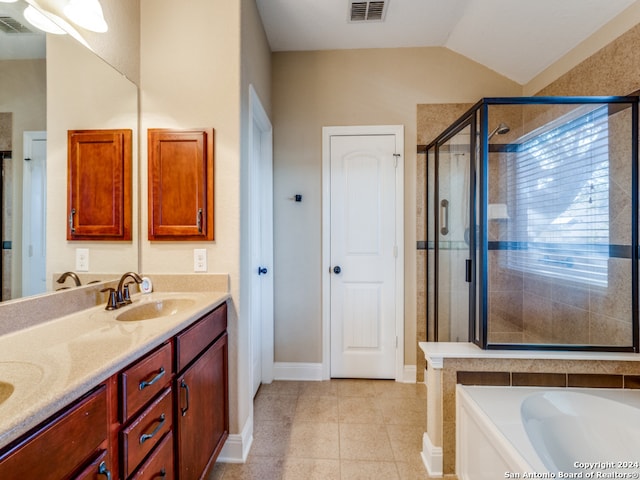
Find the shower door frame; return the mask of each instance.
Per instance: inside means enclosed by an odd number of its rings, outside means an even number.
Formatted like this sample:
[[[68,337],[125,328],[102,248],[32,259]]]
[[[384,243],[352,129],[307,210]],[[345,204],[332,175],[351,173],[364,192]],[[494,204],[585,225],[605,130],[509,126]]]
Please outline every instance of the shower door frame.
[[[478,333],[476,327],[476,287],[475,228],[471,228],[475,223],[475,199],[476,184],[475,159],[477,131],[477,116],[475,110],[471,109],[447,129],[433,142],[426,147],[426,153],[427,165],[430,151],[434,151],[434,197],[433,212],[433,227],[434,237],[433,241],[434,283],[433,303],[434,309],[433,323],[434,341],[438,341],[438,303],[439,293],[438,288],[439,266],[439,242],[438,238],[440,221],[439,186],[439,166],[440,160],[439,155],[440,147],[468,127],[470,131],[469,158],[469,185],[470,189],[469,198],[469,228],[470,235],[468,256],[472,257],[467,262],[467,283],[469,283],[469,298],[468,341],[478,344]],[[428,205],[429,191],[429,173],[427,168],[425,183],[426,200]],[[426,272],[428,279],[429,265],[429,258],[428,251],[429,239],[427,238]],[[429,316],[429,303],[427,294],[427,323]],[[430,327],[427,325],[427,336]]]
[[[470,172],[469,215],[470,231],[469,252],[471,260],[466,276],[471,278],[469,297],[469,340],[483,349],[573,351],[640,352],[639,298],[638,285],[640,246],[638,242],[639,217],[638,198],[639,171],[638,160],[639,96],[541,97],[494,97],[481,99],[441,133],[438,137],[426,146],[427,174],[425,180],[426,203],[428,212],[429,192],[429,153],[434,150],[434,199],[438,200],[439,148],[467,126],[471,126],[470,147]],[[631,259],[632,342],[630,346],[608,346],[576,344],[501,344],[488,342],[489,315],[488,278],[488,204],[489,193],[488,162],[489,154],[488,129],[489,109],[490,105],[537,105],[569,104],[627,104],[631,111]],[[434,328],[434,341],[438,341],[438,286],[439,248],[438,244],[439,202],[434,200],[433,210],[434,282],[433,286]],[[429,331],[429,241],[427,228],[426,284],[427,292],[427,336]],[[478,216],[480,231],[480,248],[476,248],[476,199],[479,203]],[[476,297],[480,295],[480,304],[476,305]],[[478,137],[480,149],[476,149]],[[480,155],[476,163],[476,151]],[[480,317],[476,324],[476,315]]]

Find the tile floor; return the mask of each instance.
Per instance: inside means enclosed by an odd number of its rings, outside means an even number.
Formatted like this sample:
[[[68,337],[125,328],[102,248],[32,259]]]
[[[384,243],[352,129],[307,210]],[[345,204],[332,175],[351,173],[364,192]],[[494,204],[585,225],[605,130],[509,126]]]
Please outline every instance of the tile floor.
[[[254,440],[246,464],[232,464],[216,463],[208,480],[334,480],[358,480],[362,479],[391,480],[423,480],[428,478],[421,460],[422,438],[426,423],[426,389],[424,384],[403,384],[390,381],[341,379],[321,382],[276,381],[269,385],[262,385],[254,401]]]

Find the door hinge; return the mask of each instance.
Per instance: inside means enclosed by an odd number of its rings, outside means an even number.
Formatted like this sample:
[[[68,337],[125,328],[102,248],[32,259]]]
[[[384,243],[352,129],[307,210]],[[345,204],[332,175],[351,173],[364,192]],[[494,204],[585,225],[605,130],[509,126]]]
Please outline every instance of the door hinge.
[[[396,336],[395,339],[395,347],[397,350],[398,346],[398,336]]]
[[[393,251],[394,258],[397,258],[398,256],[398,247],[399,246],[395,245],[394,244]]]
[[[394,168],[397,168],[400,155],[400,154],[395,153],[393,154],[394,158]]]

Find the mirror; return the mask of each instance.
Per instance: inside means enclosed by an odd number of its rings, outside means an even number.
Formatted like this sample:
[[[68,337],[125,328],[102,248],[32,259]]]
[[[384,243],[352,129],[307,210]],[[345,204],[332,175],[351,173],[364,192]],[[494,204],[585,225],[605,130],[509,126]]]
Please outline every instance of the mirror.
[[[12,18],[31,31],[23,33],[8,33],[0,28],[0,151],[4,153],[2,245],[2,300],[53,290],[61,286],[53,282],[56,273],[76,270],[76,255],[82,254],[88,263],[88,275],[81,275],[86,281],[114,279],[119,273],[138,269],[137,219],[138,147],[138,95],[136,85],[84,46],[67,35],[42,34],[24,20],[22,13],[28,4],[22,0],[15,3],[0,3],[0,27]],[[108,129],[113,128],[133,130],[133,206],[133,240],[129,242],[66,241],[67,161],[67,131],[81,129]],[[35,160],[40,150],[47,158],[39,166]],[[10,145],[11,159],[8,158],[6,144]],[[64,286],[74,285],[69,278]]]

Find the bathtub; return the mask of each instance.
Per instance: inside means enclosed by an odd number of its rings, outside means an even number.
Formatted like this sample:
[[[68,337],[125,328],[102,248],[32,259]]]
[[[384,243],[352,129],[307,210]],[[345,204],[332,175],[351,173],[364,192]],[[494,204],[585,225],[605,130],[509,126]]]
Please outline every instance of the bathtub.
[[[456,470],[459,480],[511,478],[640,478],[640,390],[569,388],[508,387],[464,386],[458,385],[456,396]]]

